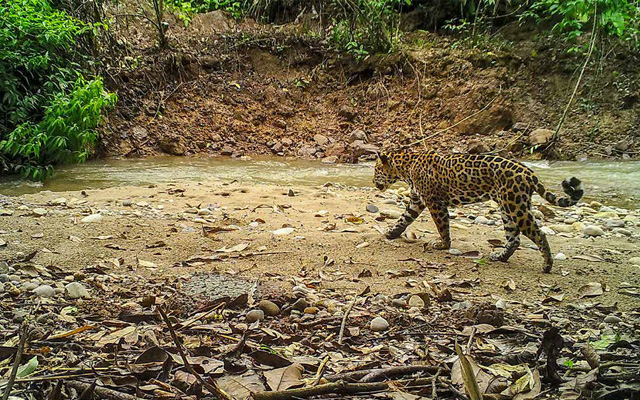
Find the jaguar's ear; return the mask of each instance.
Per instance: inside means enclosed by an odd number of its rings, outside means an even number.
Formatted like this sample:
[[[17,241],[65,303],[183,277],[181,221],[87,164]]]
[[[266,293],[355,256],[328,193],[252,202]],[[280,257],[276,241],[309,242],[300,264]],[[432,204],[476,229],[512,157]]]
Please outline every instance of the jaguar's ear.
[[[380,152],[379,154],[378,152],[378,157],[381,161],[384,164],[388,164],[388,157],[386,153],[384,153]]]

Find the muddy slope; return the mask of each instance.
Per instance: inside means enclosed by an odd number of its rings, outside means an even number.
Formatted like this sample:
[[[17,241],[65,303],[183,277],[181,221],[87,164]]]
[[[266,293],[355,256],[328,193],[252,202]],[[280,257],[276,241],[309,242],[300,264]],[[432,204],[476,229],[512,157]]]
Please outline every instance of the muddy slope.
[[[593,60],[556,145],[548,146],[549,132],[535,129],[554,129],[568,100],[583,59],[551,46],[548,40],[531,41],[521,26],[503,30],[502,37],[472,47],[449,38],[423,32],[407,33],[401,53],[389,56],[373,57],[360,64],[330,52],[322,42],[294,24],[277,28],[248,22],[237,24],[219,12],[197,16],[186,29],[176,21],[170,25],[171,49],[161,52],[153,50],[153,32],[135,24],[126,25],[124,20],[117,29],[129,32],[131,57],[110,78],[110,85],[119,92],[120,102],[104,130],[102,151],[104,155],[140,156],[162,152],[178,155],[201,153],[228,155],[274,154],[318,158],[326,158],[328,162],[350,162],[381,147],[392,147],[428,137],[427,145],[445,151],[493,152],[513,156],[530,155],[536,143],[534,157],[544,156],[566,159],[603,156],[634,157],[640,126],[640,104],[637,100],[640,72],[633,55],[613,51],[607,59]]]

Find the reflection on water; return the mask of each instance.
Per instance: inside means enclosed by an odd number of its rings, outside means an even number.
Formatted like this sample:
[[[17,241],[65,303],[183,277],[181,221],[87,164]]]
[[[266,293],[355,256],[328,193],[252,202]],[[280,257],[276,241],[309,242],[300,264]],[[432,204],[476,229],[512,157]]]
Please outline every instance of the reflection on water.
[[[30,182],[14,178],[1,178],[0,183],[0,194],[16,195],[44,190],[61,191],[103,188],[132,185],[140,186],[159,183],[190,181],[200,182],[221,180],[303,186],[324,184],[329,181],[354,186],[371,186],[373,170],[371,163],[350,165],[344,164],[325,164],[318,161],[304,160],[290,160],[272,157],[260,157],[247,161],[225,158],[154,157],[142,159],[118,159],[96,160],[84,164],[57,168],[54,177],[43,184]],[[640,197],[640,162],[634,161],[620,162],[604,161],[600,162],[532,162],[526,164],[533,168],[551,190],[560,191],[560,181],[568,176],[577,176],[582,180],[588,197],[623,206],[637,204]]]

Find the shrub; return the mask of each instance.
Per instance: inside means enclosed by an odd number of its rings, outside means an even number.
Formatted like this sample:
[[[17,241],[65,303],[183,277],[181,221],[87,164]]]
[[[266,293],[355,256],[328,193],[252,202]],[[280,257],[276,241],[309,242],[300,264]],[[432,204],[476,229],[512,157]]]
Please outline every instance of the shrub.
[[[55,163],[85,161],[90,145],[95,144],[95,128],[99,122],[102,108],[113,104],[116,96],[105,94],[101,79],[89,80],[85,79],[86,72],[82,65],[88,60],[77,49],[77,39],[83,35],[91,35],[95,27],[74,19],[64,12],[52,8],[47,0],[0,0],[0,104],[0,157],[3,172],[20,172],[33,178],[41,179],[51,172]]]

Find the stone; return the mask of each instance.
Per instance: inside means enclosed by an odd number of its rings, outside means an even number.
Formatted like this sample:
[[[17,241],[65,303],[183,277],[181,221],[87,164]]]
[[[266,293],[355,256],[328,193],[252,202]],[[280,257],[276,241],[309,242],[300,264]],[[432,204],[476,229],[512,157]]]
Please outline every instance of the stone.
[[[489,147],[484,143],[481,141],[471,141],[468,146],[468,150],[467,150],[469,154],[480,154],[485,153],[490,151]]]
[[[617,212],[613,211],[602,211],[603,207],[600,212],[594,215],[594,218],[607,219],[614,219],[618,218],[618,216]]]
[[[376,206],[372,204],[368,204],[366,207],[366,210],[371,213],[377,213],[379,210],[380,209]]]
[[[570,225],[557,224],[555,225],[550,225],[549,228],[553,230],[556,233],[572,233],[574,230],[572,226]]]
[[[357,140],[363,141],[364,143],[368,142],[368,138],[366,134],[363,130],[358,129],[354,129],[351,133],[349,137],[349,142],[351,143]]]
[[[629,259],[628,262],[633,265],[640,266],[640,257],[633,257]]]
[[[300,298],[292,305],[292,309],[300,312],[304,311],[308,306],[308,302],[304,298]]]
[[[380,211],[380,215],[392,219],[397,219],[401,217],[402,215],[403,214],[399,211],[391,209],[385,209]]]
[[[456,248],[450,248],[448,251],[449,254],[457,256],[458,255],[462,254],[462,251]]]
[[[33,288],[33,293],[40,297],[50,298],[54,296],[56,293],[54,288],[48,285],[41,285],[34,289]]]
[[[567,256],[564,253],[560,252],[555,255],[554,259],[558,261],[563,261],[567,260]]]
[[[4,209],[0,209],[0,216],[9,216],[13,215],[14,212],[11,210]]]
[[[293,189],[290,188],[288,191],[287,195],[290,197],[295,197],[295,191],[294,193]]]
[[[595,225],[589,225],[585,227],[583,231],[585,235],[595,237],[604,235],[605,233],[603,229]]]
[[[79,282],[72,282],[65,285],[65,292],[66,296],[70,299],[90,298],[90,295],[86,288]]]
[[[67,199],[63,197],[59,197],[59,198],[54,199],[49,202],[52,205],[66,205],[67,201]]]
[[[425,307],[425,303],[423,299],[419,296],[417,295],[413,295],[409,298],[408,302],[408,306],[411,307],[416,307],[420,309],[424,308]]]
[[[389,324],[387,320],[381,317],[376,317],[371,321],[370,325],[370,329],[375,332],[381,332],[386,330],[389,328]]]
[[[529,126],[529,124],[524,122],[518,122],[513,125],[512,130],[515,132],[521,132],[526,130]]]
[[[585,225],[581,222],[577,221],[579,222],[574,222],[572,225],[572,227],[574,230],[579,232],[584,231],[585,227]]]
[[[611,231],[616,234],[620,234],[626,236],[631,236],[632,234],[633,233],[629,230],[624,228],[615,228]]]
[[[604,318],[604,322],[606,323],[610,323],[615,324],[622,322],[622,319],[614,315],[609,315]]]
[[[306,145],[301,147],[298,151],[298,155],[302,157],[310,157],[316,154],[317,150],[315,147]]]
[[[201,209],[199,209],[197,213],[198,215],[205,216],[212,215],[213,213],[213,211],[209,209],[205,208]]]
[[[84,223],[98,223],[102,221],[103,217],[101,214],[92,214],[90,215],[85,217],[81,219],[81,222]]]
[[[329,157],[334,156],[338,157],[339,156],[345,154],[346,150],[346,146],[340,143],[335,143],[329,146],[328,146],[326,150],[325,151],[325,156]]]
[[[42,208],[34,208],[32,212],[34,216],[40,217],[45,216],[48,212],[46,209]]]
[[[397,308],[405,308],[407,305],[406,301],[402,299],[394,299],[391,301],[391,305]]]
[[[337,156],[333,155],[332,156],[328,156],[323,158],[321,161],[322,163],[329,164],[334,164],[338,162],[339,160]]]
[[[158,145],[163,152],[172,155],[183,156],[188,150],[188,148],[184,138],[182,136],[174,135],[168,135],[164,136],[159,140]]]
[[[474,221],[475,224],[488,224],[489,220],[486,217],[482,216],[478,216]]]
[[[345,105],[343,106],[342,106],[338,112],[338,115],[348,121],[351,121],[355,119],[357,115],[357,111],[352,107]]]
[[[132,206],[133,202],[131,199],[126,199],[122,201],[122,205],[126,207],[128,207]]]
[[[258,308],[263,311],[265,315],[270,316],[275,316],[279,314],[280,313],[280,309],[276,304],[271,301],[267,300],[263,300],[258,303]]]
[[[553,137],[554,131],[547,129],[539,128],[532,131],[529,135],[529,144],[534,145],[540,145],[548,143]]]
[[[31,282],[27,282],[22,285],[22,290],[27,291],[32,291],[36,289],[39,286],[38,283]]]
[[[304,314],[309,314],[314,315],[318,313],[318,308],[316,307],[306,307],[304,310]]]
[[[356,140],[347,146],[353,154],[358,157],[367,154],[374,154],[379,151],[379,147],[372,144],[368,144],[361,140]]]
[[[624,221],[620,219],[608,219],[606,220],[605,220],[604,224],[606,227],[611,229],[616,228],[620,228],[625,226],[625,221]]]
[[[318,145],[323,146],[329,143],[329,138],[321,134],[317,134],[314,136],[314,140]]]
[[[263,310],[257,309],[259,310],[253,310],[249,311],[246,315],[246,322],[251,323],[262,320],[265,318],[265,314]]]

